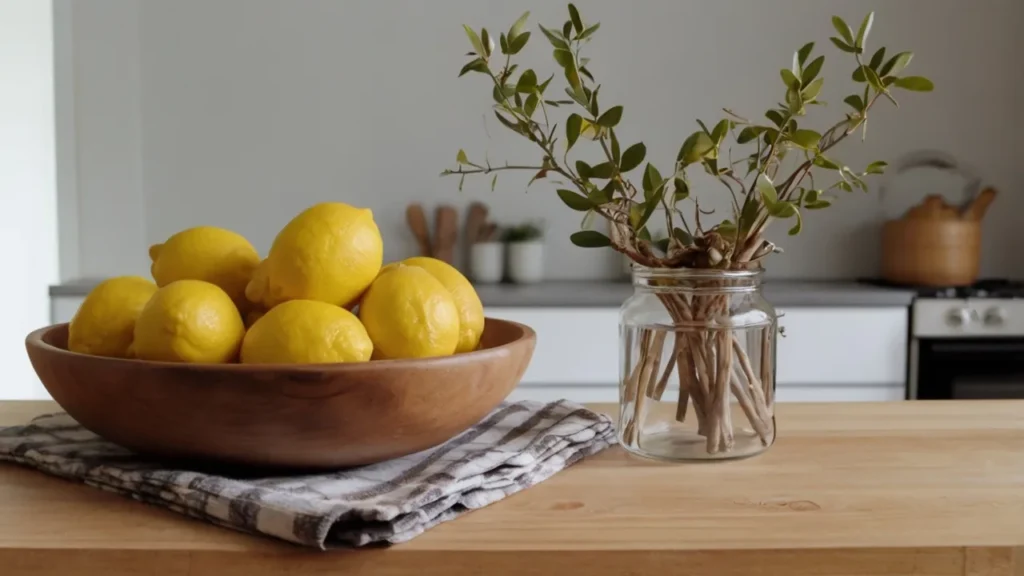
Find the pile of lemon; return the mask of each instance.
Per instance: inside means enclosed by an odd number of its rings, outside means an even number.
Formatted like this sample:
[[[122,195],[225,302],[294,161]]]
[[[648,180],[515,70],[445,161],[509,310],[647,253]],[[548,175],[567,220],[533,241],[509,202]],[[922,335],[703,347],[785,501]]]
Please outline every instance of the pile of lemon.
[[[101,356],[188,363],[243,363],[262,364],[359,362],[374,359],[423,358],[472,351],[478,347],[484,324],[483,307],[472,285],[457,269],[440,260],[420,256],[383,266],[383,241],[370,211],[338,202],[313,205],[290,221],[277,235],[265,260],[243,236],[225,229],[205,226],[182,231],[149,249],[154,282],[133,275],[104,280],[91,291],[70,323],[68,347],[72,351]]]

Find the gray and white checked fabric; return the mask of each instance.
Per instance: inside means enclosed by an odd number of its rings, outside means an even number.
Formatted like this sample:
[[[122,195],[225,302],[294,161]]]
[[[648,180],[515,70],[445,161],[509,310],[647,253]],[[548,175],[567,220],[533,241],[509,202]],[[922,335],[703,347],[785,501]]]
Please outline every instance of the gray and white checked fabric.
[[[566,400],[547,404],[525,401],[501,405],[474,427],[438,447],[384,463],[312,475],[252,477],[253,471],[229,470],[213,466],[208,470],[173,469],[97,437],[65,414],[44,415],[23,426],[0,428],[0,461],[7,460],[237,530],[261,534],[312,547],[361,546],[376,543],[397,543],[409,540],[433,526],[537,484],[584,457],[598,452],[616,442],[611,420]]]

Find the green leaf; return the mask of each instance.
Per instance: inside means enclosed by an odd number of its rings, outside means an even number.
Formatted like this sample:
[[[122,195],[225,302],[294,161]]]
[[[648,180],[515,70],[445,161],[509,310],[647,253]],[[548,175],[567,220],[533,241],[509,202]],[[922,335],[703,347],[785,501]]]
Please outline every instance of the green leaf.
[[[492,52],[494,47],[494,43],[489,34],[486,28],[483,28],[481,32],[481,40],[483,47],[485,51],[485,55],[489,57]]]
[[[793,202],[781,202],[781,201],[771,205],[766,205],[766,208],[769,214],[773,217],[783,219],[793,217],[797,212]]]
[[[791,142],[805,149],[816,149],[821,138],[821,135],[816,131],[805,129],[800,129],[792,133],[789,137]]]
[[[619,165],[621,157],[620,149],[620,145],[617,137],[614,130],[609,130],[610,134],[611,146],[612,159],[615,164]]]
[[[608,203],[612,201],[615,187],[615,181],[611,181],[603,188],[599,189],[595,187],[588,195],[588,199],[595,205],[600,205]]]
[[[660,173],[654,165],[650,163],[648,163],[645,170],[642,183],[645,194],[645,198],[649,200],[656,190],[663,187],[664,181]]]
[[[785,85],[791,89],[799,90],[800,86],[800,81],[797,77],[791,70],[787,69],[781,69],[780,74]]]
[[[892,57],[879,71],[879,75],[883,77],[892,75],[895,76],[904,70],[909,64],[913,58],[913,52],[901,52]]]
[[[879,92],[885,92],[885,87],[877,73],[872,69],[867,67],[863,67],[864,74],[869,84]]]
[[[605,235],[597,231],[585,230],[574,233],[570,236],[570,240],[574,245],[585,248],[596,248],[611,246],[611,240]]]
[[[689,187],[685,180],[677,178],[673,181],[674,188],[672,200],[674,204],[686,199],[689,197]]]
[[[865,170],[865,174],[883,174],[888,163],[884,161],[876,161],[871,163],[867,166]]]
[[[794,206],[793,210],[796,217],[796,222],[793,227],[789,229],[788,233],[791,237],[799,234],[802,228],[802,217],[799,210]]]
[[[577,33],[578,34],[583,32],[584,28],[578,11],[576,7],[571,3],[568,4],[568,9],[573,26]]]
[[[535,92],[530,94],[525,102],[524,107],[524,111],[527,117],[532,117],[533,114],[539,102],[539,95]]]
[[[575,144],[579,137],[582,124],[582,117],[574,112],[568,118],[566,122],[566,127],[567,149],[570,149]]]
[[[570,48],[567,39],[562,35],[560,31],[555,31],[545,28],[543,25],[539,25],[540,29],[554,48],[569,51]]]
[[[837,184],[838,187],[846,192],[852,192],[852,187],[849,183],[845,181],[842,181],[838,183]]]
[[[863,111],[864,105],[859,95],[850,95],[845,98],[844,102],[859,112]]]
[[[833,15],[832,20],[833,26],[840,35],[847,43],[852,45],[854,42],[852,31],[842,18]]]
[[[513,55],[517,54],[526,46],[531,34],[530,32],[524,32],[517,36],[512,40],[509,41],[509,47],[508,54]]]
[[[873,55],[868,65],[877,72],[884,61],[884,58],[886,50],[885,47],[880,47]]]
[[[643,227],[658,208],[664,194],[664,188],[662,187],[653,192],[650,197],[647,198],[644,207],[644,211],[638,223],[638,228]]]
[[[554,59],[561,67],[565,68],[574,67],[575,63],[572,53],[567,49],[563,49],[559,48],[554,50],[553,55]]]
[[[595,82],[595,80],[593,76],[585,66],[584,67],[580,67],[579,72],[588,78],[591,82]]]
[[[813,163],[816,166],[827,169],[834,170],[840,170],[842,167],[830,159],[824,156],[819,154],[814,158]]]
[[[620,165],[620,172],[624,173],[631,171],[640,165],[643,161],[646,155],[646,146],[641,142],[628,147],[622,155]]]
[[[512,26],[508,32],[508,36],[510,43],[516,39],[521,35],[525,33],[526,25],[530,12],[528,11],[522,14]]]
[[[599,112],[598,99],[598,94],[601,86],[597,86],[593,91],[589,93],[590,97],[589,109],[592,114],[596,117]]]
[[[515,93],[515,87],[510,85],[505,85],[501,90],[496,84],[492,90],[492,96],[497,103],[503,103],[508,98],[512,97]]]
[[[724,140],[732,123],[726,119],[722,119],[711,132],[711,139],[716,145],[720,145]]]
[[[918,76],[910,76],[910,77],[897,78],[893,85],[906,90],[922,92],[929,92],[934,89],[934,85],[932,81],[924,77]]]
[[[830,39],[835,46],[841,50],[848,53],[858,53],[858,49],[843,41],[838,38],[834,37],[830,37]]]
[[[611,178],[615,175],[616,166],[610,162],[604,162],[592,167],[590,174],[590,178],[606,179]]]
[[[563,25],[562,32],[563,36],[567,39],[571,37],[572,28],[572,24],[571,20],[567,20]]]
[[[801,84],[806,86],[817,77],[824,63],[824,56],[819,56],[811,62],[805,69],[801,77]]]
[[[476,58],[465,65],[459,72],[459,78],[469,72],[474,72],[487,73],[489,69],[486,63],[480,58]]]
[[[819,198],[822,191],[815,189],[806,190],[802,197],[805,202],[816,202]]]
[[[831,206],[831,200],[827,199],[821,199],[816,201],[807,203],[803,207],[810,210],[818,210],[826,208]]]
[[[824,79],[822,78],[817,78],[809,83],[800,94],[805,102],[809,102],[815,100],[819,94],[823,85]]]
[[[498,177],[498,173],[495,173],[492,179],[491,186],[491,191],[494,192],[495,190]]]
[[[867,14],[860,27],[857,36],[855,44],[856,48],[862,49],[872,27],[874,16],[874,12],[872,11]]]
[[[766,207],[770,208],[778,203],[778,197],[777,192],[772,182],[768,176],[764,174],[760,174],[757,178],[755,186],[761,197],[762,201]]]
[[[537,85],[537,91],[541,94],[543,94],[555,75],[551,74],[543,83]]]
[[[702,120],[698,119],[696,121],[703,131],[709,136],[711,136],[711,132],[707,127]]]
[[[523,72],[518,81],[516,87],[516,91],[520,93],[526,93],[526,94],[534,92],[537,86],[537,77],[535,73],[532,69],[528,69]]]
[[[523,135],[527,135],[528,131],[518,124],[511,121],[503,116],[495,109],[495,115],[502,124],[506,127],[515,132]]]
[[[579,104],[585,108],[589,109],[589,103],[582,88],[575,90],[569,88],[565,89],[566,94],[570,96],[577,104]]]
[[[467,25],[463,24],[463,28],[473,47],[477,54],[485,57],[486,53],[481,39],[474,30]]]
[[[500,39],[499,44],[502,54],[509,54],[509,46],[507,38],[505,33],[501,33],[499,39]]]
[[[677,163],[681,163],[685,166],[699,162],[706,155],[715,147],[714,143],[708,135],[702,131],[697,131],[690,135],[684,142],[677,157]]]
[[[801,67],[804,65],[812,50],[814,46],[814,42],[809,42],[800,48],[797,54],[798,58],[798,62]]]
[[[588,38],[594,34],[600,27],[600,23],[595,23],[595,24],[585,29],[583,33],[579,35],[578,40],[584,40]]]
[[[576,172],[581,179],[587,180],[591,177],[592,169],[590,165],[585,162],[581,160],[577,160],[575,163]]]
[[[732,239],[736,238],[737,232],[737,226],[730,221],[732,220],[725,219],[716,226],[715,227],[715,231],[720,235]]]
[[[661,238],[653,243],[655,247],[663,253],[667,253],[670,240],[667,238]]]
[[[865,68],[859,65],[854,71],[852,75],[852,79],[856,82],[866,82],[867,80],[864,72]]]
[[[459,149],[457,155],[456,162],[459,164],[463,164],[467,165],[470,164],[467,155],[463,149]]]
[[[747,126],[741,130],[737,137],[737,142],[740,144],[744,144],[753,141],[759,137],[764,130],[764,128],[757,126]]]
[[[614,106],[606,111],[596,120],[596,124],[600,126],[611,128],[617,125],[621,119],[623,108],[622,106]]]
[[[584,212],[593,208],[593,206],[589,200],[582,195],[567,189],[558,189],[557,194],[562,201],[571,209]]]
[[[803,102],[801,94],[798,90],[788,89],[786,95],[786,100],[789,111],[793,114],[800,114],[803,108]]]

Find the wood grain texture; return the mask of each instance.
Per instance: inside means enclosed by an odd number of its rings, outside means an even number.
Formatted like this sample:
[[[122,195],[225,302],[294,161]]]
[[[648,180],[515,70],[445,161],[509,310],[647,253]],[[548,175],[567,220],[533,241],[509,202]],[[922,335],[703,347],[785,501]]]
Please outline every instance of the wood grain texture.
[[[616,448],[595,456],[531,489],[432,530],[411,542],[388,549],[318,553],[213,527],[118,497],[12,466],[0,465],[0,564],[3,574],[146,574],[146,557],[167,566],[167,575],[187,561],[187,575],[350,574],[421,575],[538,574],[850,575],[880,574],[1022,576],[1024,532],[1024,401],[859,403],[855,404],[778,404],[779,439],[762,457],[722,464],[666,465],[637,459]],[[0,425],[26,421],[31,415],[57,408],[51,403],[0,403]],[[613,405],[597,405],[596,409],[614,414]]]
[[[982,237],[980,221],[959,219],[955,213],[953,219],[919,218],[910,218],[886,221],[882,230],[882,275],[888,281],[900,284],[924,286],[960,286],[972,284],[979,275]]]
[[[192,365],[103,358],[66,351],[67,324],[43,329],[28,336],[26,344],[32,364],[51,396],[85,427],[111,440],[141,452],[181,458],[211,459],[264,466],[335,467],[371,463],[416,452],[444,442],[480,420],[506,397],[518,383],[532,356],[536,334],[527,326],[488,318],[478,351],[441,358],[312,365]]]

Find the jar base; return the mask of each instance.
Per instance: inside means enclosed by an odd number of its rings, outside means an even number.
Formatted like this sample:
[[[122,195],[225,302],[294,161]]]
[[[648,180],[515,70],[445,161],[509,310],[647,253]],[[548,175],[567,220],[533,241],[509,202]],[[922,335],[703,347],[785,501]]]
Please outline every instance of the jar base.
[[[661,422],[653,423],[640,433],[632,444],[627,442],[621,430],[619,434],[619,441],[623,448],[632,454],[645,458],[664,462],[675,463],[721,461],[743,459],[758,455],[766,451],[774,441],[774,437],[768,437],[767,444],[753,431],[739,426],[734,430],[733,443],[728,449],[720,449],[712,454],[708,452],[707,439],[693,428]]]

